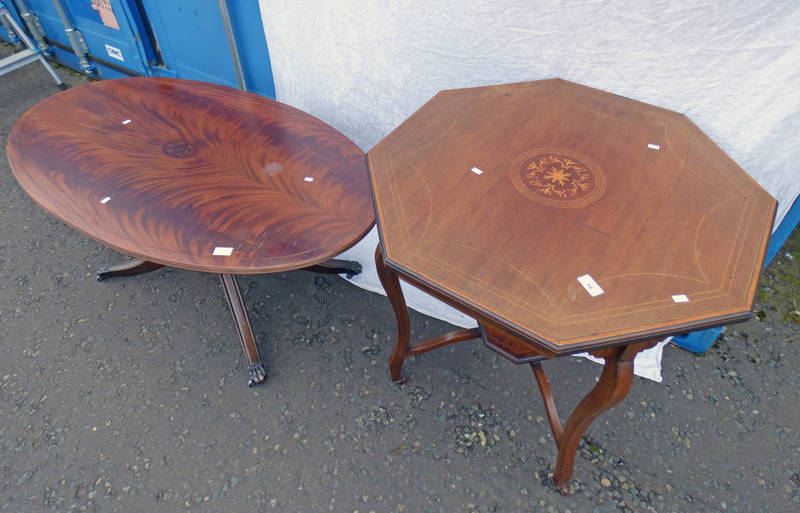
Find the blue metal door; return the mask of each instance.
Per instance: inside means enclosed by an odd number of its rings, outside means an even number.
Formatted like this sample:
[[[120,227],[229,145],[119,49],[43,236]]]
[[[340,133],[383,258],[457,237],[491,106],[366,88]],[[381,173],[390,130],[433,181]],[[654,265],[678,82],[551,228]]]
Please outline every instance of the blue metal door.
[[[211,0],[200,2],[193,0],[139,0],[152,28],[163,65],[156,73],[219,83],[237,88],[237,77],[218,3]],[[267,47],[258,2],[254,0],[227,2],[248,90],[274,98],[275,94]]]

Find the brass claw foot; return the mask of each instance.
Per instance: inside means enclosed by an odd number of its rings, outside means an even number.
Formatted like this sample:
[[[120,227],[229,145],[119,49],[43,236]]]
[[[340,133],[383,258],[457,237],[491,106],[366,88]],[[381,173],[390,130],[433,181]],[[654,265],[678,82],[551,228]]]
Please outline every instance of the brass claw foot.
[[[249,376],[248,387],[252,387],[260,384],[264,382],[266,377],[266,372],[265,368],[261,362],[253,363],[249,368]]]

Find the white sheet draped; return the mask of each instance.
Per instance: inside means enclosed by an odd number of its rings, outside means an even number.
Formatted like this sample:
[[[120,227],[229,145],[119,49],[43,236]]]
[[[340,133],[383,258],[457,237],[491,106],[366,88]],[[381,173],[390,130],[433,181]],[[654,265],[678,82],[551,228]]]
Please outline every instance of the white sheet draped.
[[[321,118],[348,136],[367,151],[439,90],[559,77],[688,114],[687,115],[779,201],[778,223],[800,192],[800,2],[791,0],[739,1],[599,0],[552,1],[494,0],[353,0],[338,2],[259,0],[278,99]],[[371,261],[377,237],[373,234],[346,254],[364,265],[366,271],[352,282],[368,289],[382,292]],[[471,320],[422,293],[408,293],[410,307],[460,325],[471,325]]]

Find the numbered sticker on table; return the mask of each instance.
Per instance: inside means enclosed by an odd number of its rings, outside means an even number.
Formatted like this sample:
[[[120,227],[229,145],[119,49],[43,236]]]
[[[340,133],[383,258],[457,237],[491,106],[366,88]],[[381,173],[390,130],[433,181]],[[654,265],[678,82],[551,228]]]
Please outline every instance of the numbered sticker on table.
[[[234,249],[233,247],[215,246],[213,250],[212,255],[215,256],[230,256],[232,253]]]
[[[593,297],[600,295],[604,293],[603,289],[597,283],[588,273],[584,275],[580,276],[577,279],[587,292]]]

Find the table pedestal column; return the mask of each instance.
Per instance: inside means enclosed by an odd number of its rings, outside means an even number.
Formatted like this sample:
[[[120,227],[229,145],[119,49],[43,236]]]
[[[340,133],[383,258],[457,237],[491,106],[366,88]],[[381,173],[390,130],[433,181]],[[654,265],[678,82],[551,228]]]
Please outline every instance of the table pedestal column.
[[[224,273],[220,276],[225,295],[237,329],[237,333],[247,362],[249,375],[248,386],[260,385],[266,379],[266,372],[259,353],[235,275]],[[97,280],[101,281],[113,277],[131,276],[157,270],[164,265],[140,259],[134,258],[117,264],[107,266],[97,272]],[[346,274],[348,278],[360,273],[362,269],[360,263],[353,261],[332,259],[303,269],[314,272],[337,274]]]
[[[235,275],[222,273],[220,276],[222,284],[230,310],[233,316],[239,338],[248,365],[249,375],[248,386],[252,386],[262,383],[266,377],[266,372],[261,359],[250,324],[242,296]]]
[[[253,386],[262,383],[266,377],[266,372],[259,353],[246,311],[237,280],[233,274],[220,274],[222,284],[230,310],[232,314],[241,346],[243,350],[248,367],[249,375],[248,386]],[[118,264],[106,266],[97,273],[97,280],[101,281],[113,277],[131,276],[148,272],[161,268],[164,265],[136,258]]]

